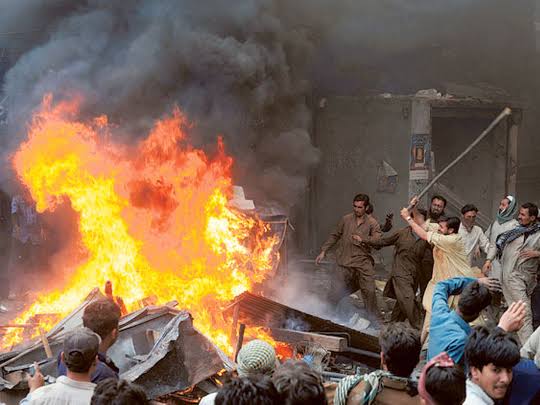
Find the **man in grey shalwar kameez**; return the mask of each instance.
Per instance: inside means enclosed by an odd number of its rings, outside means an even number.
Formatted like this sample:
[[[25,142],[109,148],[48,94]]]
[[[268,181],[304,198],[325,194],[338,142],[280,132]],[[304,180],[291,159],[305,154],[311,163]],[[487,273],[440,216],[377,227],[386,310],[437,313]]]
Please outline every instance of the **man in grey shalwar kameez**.
[[[520,208],[518,218],[519,226],[500,235],[496,240],[497,254],[500,259],[502,270],[501,282],[504,296],[509,306],[512,302],[521,301],[525,302],[526,312],[523,326],[517,333],[523,345],[533,332],[531,301],[531,295],[537,283],[536,279],[540,260],[540,223],[538,219],[538,207],[532,203],[525,203]]]

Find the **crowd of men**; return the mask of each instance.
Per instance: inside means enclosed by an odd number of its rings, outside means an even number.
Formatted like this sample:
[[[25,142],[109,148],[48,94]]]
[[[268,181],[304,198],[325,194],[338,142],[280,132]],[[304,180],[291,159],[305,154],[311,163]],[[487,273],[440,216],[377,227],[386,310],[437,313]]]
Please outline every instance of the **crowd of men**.
[[[501,200],[496,218],[485,232],[475,223],[479,209],[471,203],[461,208],[461,217],[445,215],[446,199],[439,195],[433,196],[428,211],[418,207],[418,199],[414,198],[400,213],[407,226],[388,234],[383,234],[380,225],[365,209],[372,205],[368,195],[360,194],[353,198],[353,212],[344,216],[324,244],[316,261],[320,264],[330,249],[337,245],[336,259],[350,286],[348,292],[358,290],[364,304],[367,319],[379,326],[385,323],[377,303],[373,250],[394,245],[394,256],[391,273],[382,295],[396,299],[387,330],[399,325],[402,335],[418,331],[418,355],[424,347],[427,363],[418,391],[430,394],[428,400],[422,397],[423,404],[493,404],[504,399],[508,403],[530,403],[540,389],[540,328],[534,332],[531,297],[536,286],[540,259],[540,225],[537,205],[529,202],[519,205],[515,197],[508,195]],[[404,373],[391,373],[407,379],[418,362],[416,354],[414,365]],[[383,371],[385,362],[385,332],[381,333]],[[410,353],[416,353],[416,349],[402,347]],[[391,403],[381,399],[373,403]],[[484,253],[484,263],[478,262]],[[353,396],[354,389],[346,391]],[[356,376],[360,380],[370,377]]]
[[[341,405],[364,404],[517,404],[540,403],[540,327],[534,332],[531,299],[540,262],[540,225],[537,206],[532,203],[518,204],[514,196],[506,196],[501,201],[497,216],[485,233],[476,223],[478,208],[470,203],[464,206],[459,217],[445,216],[446,200],[441,196],[433,196],[428,210],[421,209],[416,198],[399,213],[407,226],[386,234],[373,216],[373,207],[367,194],[358,194],[353,201],[353,213],[344,216],[323,246],[316,262],[321,262],[331,248],[336,247],[336,260],[346,277],[348,293],[357,292],[364,304],[366,317],[380,329],[380,369],[367,374],[350,375],[337,382],[324,382],[309,360],[289,360],[280,365],[273,347],[264,341],[254,340],[244,345],[238,354],[236,369],[220,390],[203,398],[200,403],[204,405],[255,404],[332,404]],[[38,365],[29,380],[30,393],[20,404],[151,404],[143,389],[118,377],[118,369],[106,354],[117,338],[120,310],[115,302],[104,299],[90,303],[84,311],[83,326],[67,336],[57,361],[58,377],[54,384],[45,385]],[[384,318],[377,301],[373,249],[394,246],[394,257],[391,272],[383,294],[396,300],[389,320]],[[387,218],[384,231],[390,231]]]

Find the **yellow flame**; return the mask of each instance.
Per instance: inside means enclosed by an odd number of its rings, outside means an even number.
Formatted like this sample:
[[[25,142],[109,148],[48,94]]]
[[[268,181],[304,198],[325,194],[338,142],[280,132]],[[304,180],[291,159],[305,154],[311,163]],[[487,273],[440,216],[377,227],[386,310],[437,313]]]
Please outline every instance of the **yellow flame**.
[[[231,158],[225,155],[222,144],[218,141],[218,154],[212,159],[186,142],[185,130],[190,127],[177,109],[171,116],[158,122],[147,138],[134,146],[120,146],[109,141],[107,117],[101,116],[86,124],[77,119],[78,107],[77,102],[54,104],[48,95],[30,124],[27,141],[21,144],[13,159],[14,168],[20,180],[28,189],[39,211],[54,210],[67,199],[79,217],[78,224],[84,254],[76,269],[65,268],[67,281],[52,285],[23,313],[13,322],[26,324],[36,314],[53,313],[62,318],[75,308],[94,286],[103,286],[108,279],[113,283],[115,294],[122,297],[128,309],[136,309],[138,301],[148,296],[156,295],[160,303],[176,300],[193,314],[196,327],[227,353],[231,352],[229,333],[219,311],[221,306],[235,296],[268,277],[277,259],[275,248],[277,237],[269,235],[267,227],[257,218],[231,209],[227,204],[231,189]],[[4,348],[21,341],[21,330],[13,329],[2,339]],[[49,329],[53,323],[42,321],[41,326]]]

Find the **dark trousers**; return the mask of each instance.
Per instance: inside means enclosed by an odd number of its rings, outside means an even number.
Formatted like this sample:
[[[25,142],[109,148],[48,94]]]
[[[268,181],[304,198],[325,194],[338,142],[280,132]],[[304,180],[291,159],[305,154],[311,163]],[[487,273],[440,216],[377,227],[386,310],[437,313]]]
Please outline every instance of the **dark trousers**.
[[[370,320],[378,322],[382,321],[382,315],[377,303],[374,266],[372,261],[366,259],[364,263],[357,267],[348,267],[340,266],[345,273],[345,277],[347,296],[359,290],[367,312],[367,316]]]
[[[398,275],[393,275],[388,282],[392,283],[393,295],[395,296],[396,302],[392,311],[390,321],[393,322],[401,322],[408,319],[411,326],[419,330],[422,328],[422,321],[421,308],[419,303],[416,299],[415,288],[415,281],[412,276],[408,277],[402,277]]]

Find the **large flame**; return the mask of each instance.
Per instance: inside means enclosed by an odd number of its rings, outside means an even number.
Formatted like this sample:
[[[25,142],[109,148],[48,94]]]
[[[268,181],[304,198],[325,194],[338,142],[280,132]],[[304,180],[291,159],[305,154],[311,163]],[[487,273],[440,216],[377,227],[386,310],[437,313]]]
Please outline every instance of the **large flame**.
[[[108,279],[113,283],[115,294],[122,297],[128,309],[136,309],[138,300],[155,295],[161,303],[177,299],[179,307],[191,310],[197,328],[230,354],[229,334],[219,314],[220,305],[264,279],[271,273],[276,259],[274,248],[278,238],[268,235],[268,228],[258,219],[231,209],[227,204],[231,189],[231,158],[226,155],[219,139],[216,156],[211,159],[202,151],[191,147],[187,141],[185,131],[189,126],[178,108],[167,118],[157,122],[148,137],[135,145],[125,146],[113,143],[108,135],[108,124],[105,116],[86,122],[79,121],[78,102],[52,104],[52,96],[47,96],[32,120],[27,139],[14,155],[13,163],[20,181],[26,186],[35,202],[38,211],[54,210],[67,198],[79,216],[78,226],[84,254],[76,268],[64,270],[69,276],[50,287],[21,315],[13,322],[25,324],[36,314],[57,314],[64,317],[79,304],[93,286],[103,286]],[[21,341],[21,331],[14,328],[4,337],[3,347]]]

